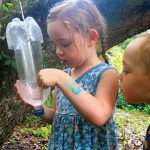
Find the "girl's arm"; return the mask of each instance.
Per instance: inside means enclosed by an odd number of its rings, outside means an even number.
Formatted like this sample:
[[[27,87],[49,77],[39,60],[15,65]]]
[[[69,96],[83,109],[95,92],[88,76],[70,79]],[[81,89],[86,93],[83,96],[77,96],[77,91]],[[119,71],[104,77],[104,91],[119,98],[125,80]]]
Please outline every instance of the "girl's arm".
[[[64,94],[74,106],[81,115],[89,121],[94,124],[100,126],[98,125],[103,125],[109,118],[110,117],[113,110],[115,104],[118,87],[118,76],[117,72],[113,69],[110,69],[104,72],[101,78],[100,82],[97,87],[95,96],[92,95],[88,92],[82,89],[69,75],[62,71],[57,69],[43,69],[45,70],[41,70],[38,76],[38,78],[39,84],[43,85],[46,88],[50,86],[54,86],[56,85],[62,90]]]
[[[40,116],[43,120],[51,124],[52,124],[56,109],[56,87],[55,90],[53,98],[52,105],[50,108],[44,105],[45,106],[40,106],[34,109],[38,109],[36,110],[43,108],[44,108],[44,115]]]

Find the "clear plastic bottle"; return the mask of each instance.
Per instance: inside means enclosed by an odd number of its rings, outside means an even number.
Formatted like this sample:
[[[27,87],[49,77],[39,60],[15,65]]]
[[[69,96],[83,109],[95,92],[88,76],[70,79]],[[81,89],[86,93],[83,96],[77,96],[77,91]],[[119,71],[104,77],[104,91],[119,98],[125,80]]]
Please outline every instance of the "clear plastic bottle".
[[[17,86],[19,93],[23,99],[25,101],[31,105],[36,106],[41,105],[47,98],[50,92],[50,88],[46,89],[43,89],[37,85],[37,74],[42,67],[43,65],[43,57],[42,53],[41,44],[43,42],[43,38],[42,33],[40,28],[36,22],[32,17],[28,17],[22,21],[21,22],[19,18],[15,18],[11,21],[13,22],[8,23],[6,30],[6,35],[8,46],[8,48],[14,50],[18,73],[19,79],[19,81],[17,81]]]

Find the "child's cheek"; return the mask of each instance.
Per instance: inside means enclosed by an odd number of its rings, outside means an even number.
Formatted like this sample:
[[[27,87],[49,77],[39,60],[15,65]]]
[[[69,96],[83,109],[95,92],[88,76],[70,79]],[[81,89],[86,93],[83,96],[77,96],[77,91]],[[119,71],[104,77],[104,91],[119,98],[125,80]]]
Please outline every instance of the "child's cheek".
[[[132,98],[132,96],[127,92],[128,93],[124,93],[124,98],[126,101],[130,101]]]
[[[125,85],[127,84],[122,84],[121,90],[124,96],[125,100],[128,100],[132,98],[132,90],[128,88],[129,87]]]
[[[127,89],[123,91],[124,98],[126,102],[131,103],[137,103],[138,99],[138,97],[136,93],[134,93],[132,89]]]
[[[125,100],[127,101],[131,99],[132,99],[133,95],[132,90],[129,83],[125,80],[122,80],[122,82],[119,82],[119,86],[121,90],[121,91],[123,94]]]

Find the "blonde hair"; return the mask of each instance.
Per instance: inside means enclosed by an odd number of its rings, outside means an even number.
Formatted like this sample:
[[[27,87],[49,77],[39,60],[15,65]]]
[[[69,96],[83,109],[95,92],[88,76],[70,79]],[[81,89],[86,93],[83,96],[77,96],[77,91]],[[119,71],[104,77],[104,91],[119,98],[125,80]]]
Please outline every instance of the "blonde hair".
[[[140,56],[140,60],[145,67],[146,73],[150,73],[150,33],[146,33],[142,34],[138,37],[136,37],[142,39],[142,43],[141,41],[139,51]]]
[[[106,47],[106,34],[105,32],[106,28],[105,24],[105,20],[95,5],[91,0],[63,0],[63,1],[56,4],[55,5],[54,7],[50,9],[47,19],[48,24],[49,23],[58,20],[65,22],[69,22],[72,27],[79,33],[85,37],[89,29],[93,28],[94,29],[99,33],[99,38],[97,44],[99,45],[99,49],[101,50],[104,60],[107,61],[107,59],[105,55]]]

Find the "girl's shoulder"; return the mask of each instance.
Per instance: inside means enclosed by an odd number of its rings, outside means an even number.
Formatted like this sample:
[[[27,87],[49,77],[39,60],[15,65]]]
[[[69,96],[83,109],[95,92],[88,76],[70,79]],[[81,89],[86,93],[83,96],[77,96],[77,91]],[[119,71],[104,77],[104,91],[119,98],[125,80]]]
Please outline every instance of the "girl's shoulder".
[[[99,74],[99,76],[103,74],[104,72],[108,70],[113,69],[115,70],[112,66],[104,62],[101,63],[95,66],[91,69],[91,71],[97,73],[95,74]]]
[[[113,67],[111,65],[104,62],[103,62],[99,64],[98,67],[101,71],[102,69],[102,73],[103,72],[109,69],[113,69]]]

